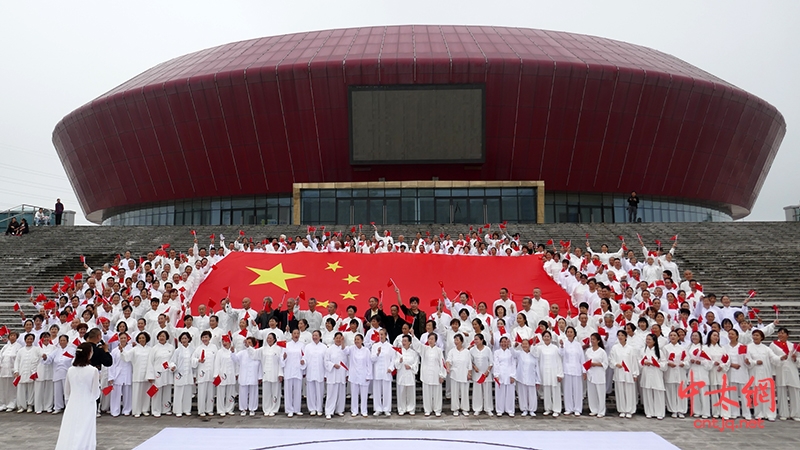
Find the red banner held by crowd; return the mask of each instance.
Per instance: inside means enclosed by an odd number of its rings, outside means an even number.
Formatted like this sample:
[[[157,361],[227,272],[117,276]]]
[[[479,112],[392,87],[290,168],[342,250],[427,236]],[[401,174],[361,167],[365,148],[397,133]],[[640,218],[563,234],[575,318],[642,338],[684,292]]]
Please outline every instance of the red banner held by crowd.
[[[505,287],[512,293],[530,295],[535,287],[541,288],[543,298],[559,305],[561,311],[567,312],[568,294],[544,272],[540,256],[512,257],[482,257],[408,254],[389,254],[311,253],[277,254],[234,252],[219,261],[198,288],[193,297],[192,309],[196,314],[198,305],[212,303],[217,305],[229,289],[232,307],[240,307],[242,298],[251,298],[253,309],[262,310],[264,297],[271,296],[276,302],[285,295],[297,298],[302,290],[308,298],[315,297],[322,308],[330,301],[336,301],[342,313],[347,305],[356,305],[360,314],[367,310],[369,297],[379,297],[379,291],[386,289],[387,280],[392,280],[400,290],[406,306],[411,295],[427,300],[441,296],[441,282],[451,289],[470,291],[477,302],[486,302],[490,309],[493,301],[499,298],[499,289]],[[389,305],[396,303],[393,293],[387,292],[384,296],[384,308],[388,314]],[[513,298],[521,310],[522,298],[518,295]],[[423,309],[429,306],[424,300],[419,304]]]

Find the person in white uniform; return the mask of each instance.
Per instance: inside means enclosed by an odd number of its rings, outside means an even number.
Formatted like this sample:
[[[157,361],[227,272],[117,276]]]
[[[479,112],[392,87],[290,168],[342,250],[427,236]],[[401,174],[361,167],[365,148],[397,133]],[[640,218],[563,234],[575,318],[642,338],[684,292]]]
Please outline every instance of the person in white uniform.
[[[118,335],[119,343],[115,349],[111,351],[112,361],[112,365],[108,370],[108,382],[113,387],[110,397],[110,412],[113,417],[117,417],[121,414],[128,417],[132,411],[132,374],[133,368],[130,362],[126,361],[122,358],[123,351],[130,349],[129,344],[129,336],[126,332]],[[62,336],[63,340],[66,341],[66,336]]]
[[[439,417],[441,416],[442,404],[442,384],[447,374],[444,365],[444,357],[442,349],[437,346],[436,343],[438,336],[435,334],[429,334],[427,344],[419,347],[420,359],[420,381],[422,382],[423,396],[423,405],[425,416],[429,417],[432,413]]]
[[[69,367],[71,367],[74,359],[74,349],[70,347],[68,335],[60,335],[58,339],[58,349],[54,352],[53,357],[54,404],[53,414],[57,414],[63,411],[65,407],[64,384]],[[4,404],[0,397],[0,412]],[[128,400],[128,415],[130,415],[130,400]],[[0,372],[2,371],[2,367],[0,367]],[[130,399],[130,390],[128,397]],[[128,385],[130,388],[130,381]]]
[[[343,416],[345,405],[345,397],[347,377],[347,369],[344,361],[347,357],[344,347],[344,338],[341,332],[336,331],[334,335],[333,340],[333,344],[327,349],[324,360],[325,368],[326,392],[325,413],[326,419],[330,420],[332,415]]]
[[[388,334],[386,329],[380,329],[379,334],[379,342],[371,344],[371,359],[373,367],[373,380],[372,385],[373,405],[374,415],[378,415],[383,414],[387,416],[391,416],[392,394],[392,373],[395,369],[394,361],[396,353],[388,341]]]
[[[137,345],[129,349],[125,349],[121,351],[121,355],[124,361],[132,364],[132,414],[137,418],[143,414],[147,417],[150,413],[150,398],[146,393],[150,384],[147,378],[147,371],[151,349],[148,345],[150,338],[148,332],[142,331],[137,336]]]
[[[191,331],[182,331],[179,337],[179,345],[173,353],[169,363],[169,369],[172,373],[174,382],[173,397],[173,412],[177,418],[184,415],[191,416],[191,410],[192,390],[194,386],[192,364],[192,357],[194,349],[191,343],[193,339]]]
[[[195,348],[192,357],[192,366],[195,371],[197,383],[197,402],[198,414],[201,418],[207,415],[213,415],[214,397],[214,378],[213,374],[214,364],[214,359],[218,349],[214,344],[211,344],[212,334],[212,330],[206,330],[201,333],[201,345]]]
[[[640,363],[640,385],[642,392],[643,402],[646,418],[656,418],[660,420],[664,418],[665,412],[665,391],[663,373],[667,367],[666,360],[660,350],[658,344],[658,338],[652,334],[648,334],[645,341],[645,346]]]
[[[552,415],[557,418],[561,411],[561,384],[564,377],[564,372],[562,363],[561,350],[557,345],[552,342],[551,332],[545,330],[542,334],[542,344],[535,346],[536,355],[539,360],[539,365],[541,384],[543,389],[544,403],[544,415]]]
[[[492,379],[493,357],[493,353],[487,343],[483,333],[477,333],[474,339],[474,345],[469,349],[472,360],[473,407],[474,415],[476,416],[485,411],[487,415],[493,416]]]
[[[415,415],[416,405],[416,383],[415,376],[419,369],[420,358],[418,353],[411,346],[412,340],[410,336],[403,336],[400,352],[395,357],[394,365],[397,369],[397,376],[396,380],[397,388],[397,400],[398,414],[401,416],[407,413],[411,415]],[[435,333],[431,333],[432,337],[437,335]]]
[[[360,414],[365,417],[368,415],[368,392],[373,370],[372,369],[371,354],[369,349],[363,345],[363,336],[360,334],[356,334],[354,340],[354,345],[348,347],[344,350],[349,362],[348,371],[351,396],[351,416],[355,417]]]
[[[533,351],[529,341],[524,341],[518,351],[515,351],[516,365],[516,385],[520,408],[522,416],[526,416],[535,417],[538,402],[537,395],[537,390],[541,384],[539,376],[540,371],[538,365],[538,359]]]
[[[222,347],[215,355],[212,376],[212,384],[215,385],[217,410],[220,417],[224,417],[228,414],[233,414],[235,402],[236,383],[237,370],[236,365],[232,357],[235,350],[232,344],[232,339],[227,335],[222,336]]]
[[[322,415],[324,408],[323,397],[325,385],[325,355],[327,351],[327,347],[321,341],[321,337],[322,333],[317,329],[312,332],[311,342],[306,345],[304,352],[305,368],[306,372],[307,404],[310,416]]]
[[[283,352],[281,364],[283,365],[284,381],[284,405],[287,416],[291,418],[295,415],[302,416],[301,407],[301,389],[303,376],[305,367],[304,352],[305,345],[300,340],[300,329],[294,329],[291,333],[291,338],[286,342],[286,346]]]
[[[266,335],[265,344],[262,348],[247,347],[247,351],[250,358],[260,361],[262,369],[262,407],[264,415],[272,417],[278,412],[280,405],[281,393],[280,386],[283,379],[283,365],[281,365],[283,350],[277,343],[276,336],[271,332]]]
[[[515,411],[514,397],[516,376],[516,367],[515,350],[511,349],[509,338],[503,337],[500,341],[500,348],[494,352],[492,366],[496,391],[495,402],[495,407],[498,418],[506,412],[510,417],[514,417]]]
[[[583,376],[585,372],[583,365],[587,359],[584,351],[582,342],[577,339],[577,331],[572,327],[568,327],[565,332],[566,339],[560,341],[562,360],[563,374],[564,372],[563,381],[564,415],[574,414],[579,417],[582,413],[584,392]]]
[[[606,368],[609,366],[608,361],[608,356],[603,346],[603,338],[597,333],[593,333],[590,338],[591,346],[585,351],[586,361],[589,367],[585,376],[587,383],[587,395],[589,400],[590,416],[594,416],[601,418],[605,416],[606,410]]]
[[[451,379],[451,410],[454,416],[459,416],[459,409],[463,414],[468,415],[469,411],[469,381],[471,378],[471,368],[472,364],[470,352],[464,344],[464,337],[460,334],[454,335],[454,347],[448,352],[445,364],[448,375]]]

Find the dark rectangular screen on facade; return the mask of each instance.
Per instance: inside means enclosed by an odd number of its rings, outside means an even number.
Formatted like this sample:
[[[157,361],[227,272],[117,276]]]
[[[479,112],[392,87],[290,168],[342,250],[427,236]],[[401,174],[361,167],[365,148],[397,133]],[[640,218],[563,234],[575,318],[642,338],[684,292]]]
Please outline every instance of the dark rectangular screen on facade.
[[[350,98],[351,164],[385,164],[449,162],[475,163],[484,161],[484,92],[481,86],[449,86],[351,87]]]

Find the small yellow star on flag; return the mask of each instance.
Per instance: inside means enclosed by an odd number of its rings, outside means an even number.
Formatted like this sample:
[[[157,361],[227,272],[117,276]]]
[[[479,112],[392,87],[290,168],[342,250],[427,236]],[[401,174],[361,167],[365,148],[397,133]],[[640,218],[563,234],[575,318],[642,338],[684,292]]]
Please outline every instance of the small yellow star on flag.
[[[342,279],[343,281],[347,281],[349,285],[350,284],[354,282],[360,282],[359,277],[361,276],[354,276],[350,274],[348,274],[347,278]]]
[[[305,275],[299,274],[287,273],[283,271],[282,263],[279,263],[271,269],[268,270],[250,267],[246,268],[254,272],[258,275],[257,279],[250,283],[251,286],[271,283],[280,288],[288,292],[286,281],[290,279],[305,277]]]
[[[331,263],[327,263],[327,267],[328,266],[325,270],[331,270],[335,273],[337,269],[343,268],[340,266],[338,261],[335,262]]]
[[[348,292],[344,294],[339,294],[343,297],[342,300],[351,299],[351,300],[355,300],[355,296],[356,297],[360,294],[354,294],[349,291]]]

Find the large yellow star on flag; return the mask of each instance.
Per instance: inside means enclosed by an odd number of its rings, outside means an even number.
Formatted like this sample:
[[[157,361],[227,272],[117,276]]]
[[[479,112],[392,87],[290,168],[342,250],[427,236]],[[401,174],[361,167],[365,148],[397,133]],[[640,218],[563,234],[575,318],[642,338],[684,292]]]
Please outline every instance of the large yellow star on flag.
[[[268,270],[250,267],[246,268],[254,272],[258,275],[257,279],[250,283],[251,286],[256,285],[268,284],[271,283],[280,288],[288,292],[286,281],[290,279],[305,277],[305,275],[299,274],[287,273],[283,271],[282,263],[279,263],[271,269]]]
[[[343,268],[340,266],[338,261],[335,262],[331,263],[327,263],[327,267],[328,266],[325,270],[331,270],[335,273],[337,269]]]
[[[360,294],[355,294],[351,293],[348,289],[348,292],[344,294],[338,294],[341,295],[343,297],[342,300],[351,299],[351,300],[355,300],[355,296],[356,297]]]
[[[349,285],[350,284],[354,282],[360,282],[359,278],[360,276],[361,275],[355,276],[348,274],[347,278],[342,279],[343,281],[347,281]]]

